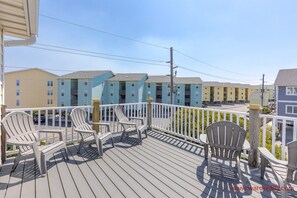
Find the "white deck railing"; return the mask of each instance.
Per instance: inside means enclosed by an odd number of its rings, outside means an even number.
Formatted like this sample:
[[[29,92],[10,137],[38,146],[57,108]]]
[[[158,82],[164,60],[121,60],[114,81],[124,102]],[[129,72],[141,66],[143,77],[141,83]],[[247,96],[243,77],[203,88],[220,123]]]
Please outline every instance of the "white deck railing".
[[[239,112],[206,108],[190,107],[166,104],[152,103],[152,128],[192,142],[200,143],[199,134],[204,133],[207,126],[215,122],[223,120],[234,122],[248,131],[249,119],[249,114],[245,112]],[[260,114],[261,122],[262,138],[261,145],[266,146],[271,145],[271,151],[275,156],[276,152],[276,146],[281,149],[281,159],[286,159],[286,144],[291,140],[296,140],[297,132],[297,118],[285,117],[270,115],[266,115]],[[66,130],[65,139],[68,144],[79,140],[78,134],[73,132],[72,124],[69,115],[71,111],[74,107],[55,107],[53,108],[34,108],[12,109],[7,109],[7,112],[12,111],[25,111],[31,114],[35,113],[36,123],[37,130],[50,127],[54,127]],[[114,109],[117,104],[100,105],[100,121],[110,123],[112,131],[116,132],[120,132],[122,129],[118,123],[114,113]],[[138,117],[147,118],[148,108],[147,103],[128,103],[123,104],[125,112],[129,117]],[[87,120],[91,120],[92,106],[82,106],[88,113]],[[7,156],[16,152],[15,148],[7,152]],[[278,131],[281,135],[281,138],[277,137]],[[52,138],[46,136],[45,139]],[[267,134],[271,131],[271,135]]]

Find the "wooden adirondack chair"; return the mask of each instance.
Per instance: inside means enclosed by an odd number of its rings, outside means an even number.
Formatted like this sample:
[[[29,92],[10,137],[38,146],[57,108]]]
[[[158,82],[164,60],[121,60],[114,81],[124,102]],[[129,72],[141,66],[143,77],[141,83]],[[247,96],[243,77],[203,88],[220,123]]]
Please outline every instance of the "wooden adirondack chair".
[[[239,126],[231,122],[225,121],[221,121],[212,124],[206,128],[207,138],[205,148],[205,152],[208,152],[208,158],[209,156],[208,162],[207,173],[210,174],[211,162],[211,158],[216,158],[222,160],[232,161],[236,161],[237,165],[238,175],[240,181],[242,181],[242,178],[240,166],[240,159],[241,153],[243,149],[243,145],[245,141],[246,135],[246,131]]]
[[[287,197],[287,193],[288,189],[285,189],[288,187],[287,184],[289,182],[297,184],[297,140],[296,140],[287,144],[288,152],[288,161],[279,160],[273,155],[269,152],[267,148],[259,147],[258,149],[260,153],[261,161],[261,179],[265,178],[264,177],[265,169],[268,164],[269,164],[277,180],[280,187],[282,197]]]
[[[90,124],[86,122],[86,111],[83,109],[78,107],[73,109],[70,115],[74,126],[74,131],[80,134],[81,138],[81,140],[79,145],[78,154],[85,143],[86,144],[90,145],[94,143],[96,144],[98,151],[99,156],[103,156],[103,141],[109,139],[111,140],[112,147],[114,147],[114,141],[112,132],[110,131],[110,127],[109,123],[91,123],[93,124],[102,125],[100,126],[105,126],[107,129],[105,133],[102,132],[98,134],[95,130],[93,130],[91,125]]]
[[[145,137],[147,137],[147,126],[148,125],[144,124],[144,119],[142,118],[134,117],[130,117],[130,118],[125,115],[123,111],[123,107],[122,105],[118,105],[115,107],[115,111],[116,117],[117,117],[119,122],[123,128],[123,132],[121,136],[121,141],[123,140],[124,136],[128,136],[128,134],[133,132],[137,132],[139,140],[139,144],[143,143],[142,142],[142,135],[143,131],[145,133]],[[136,120],[140,120],[142,124],[138,125],[136,121]]]
[[[14,171],[21,160],[33,157],[36,159],[39,170],[42,175],[47,173],[46,162],[49,159],[53,156],[53,154],[62,149],[65,153],[66,160],[68,160],[67,150],[65,142],[63,140],[62,130],[55,130],[51,129],[45,130],[41,130],[38,132],[51,133],[55,133],[59,134],[59,141],[43,146],[39,146],[39,140],[37,132],[34,125],[32,116],[24,112],[19,112],[15,111],[17,112],[12,112],[8,114],[3,118],[2,123],[3,127],[4,127],[8,137],[7,143],[11,145],[15,145],[19,147],[19,152],[17,156],[14,161],[14,164],[12,170]]]

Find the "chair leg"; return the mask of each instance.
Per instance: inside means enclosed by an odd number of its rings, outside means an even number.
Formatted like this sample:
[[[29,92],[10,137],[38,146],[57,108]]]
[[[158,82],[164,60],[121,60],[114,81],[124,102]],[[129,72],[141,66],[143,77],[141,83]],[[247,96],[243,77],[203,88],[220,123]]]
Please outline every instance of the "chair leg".
[[[82,149],[84,142],[85,141],[81,140],[79,146],[77,153],[79,154],[81,149]]]
[[[122,143],[124,136],[125,134],[126,136],[126,132],[122,132],[121,138],[120,140]]]
[[[265,170],[268,163],[268,161],[265,157],[261,155],[261,174],[260,178],[263,179],[264,177]]]
[[[99,156],[101,156],[101,148],[99,140],[100,139],[96,139],[95,141],[98,153]]]
[[[64,150],[65,156],[65,160],[68,161],[69,159],[68,154],[68,150],[65,146]]]
[[[12,172],[14,172],[17,167],[18,163],[22,160],[22,157],[19,153],[18,156],[15,158],[13,167],[12,168]]]
[[[147,138],[148,137],[147,134],[147,129],[143,132],[145,132],[145,137]]]
[[[112,137],[110,138],[111,140],[112,147],[115,147],[114,138]]]
[[[237,165],[238,173],[239,181],[242,182],[242,177],[240,165],[240,160],[238,155],[237,159],[237,163],[236,161]]]
[[[209,156],[208,160],[207,173],[209,175],[210,175],[211,161],[211,154],[207,155]]]
[[[142,144],[142,134],[140,130],[137,130],[138,134],[139,142],[139,144]]]
[[[208,146],[209,145],[205,144],[204,145],[205,159],[209,158],[208,157]]]
[[[41,175],[43,175],[47,173],[47,169],[46,165],[45,154],[43,153],[41,153],[41,157],[40,164],[41,162],[40,167],[41,167],[40,171]]]
[[[103,156],[103,144],[101,139],[99,139],[99,143],[100,155]]]

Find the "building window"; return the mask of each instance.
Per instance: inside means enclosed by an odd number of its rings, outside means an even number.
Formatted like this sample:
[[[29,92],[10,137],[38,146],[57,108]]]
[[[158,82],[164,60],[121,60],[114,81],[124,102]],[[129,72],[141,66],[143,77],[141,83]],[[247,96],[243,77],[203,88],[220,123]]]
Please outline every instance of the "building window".
[[[16,106],[20,106],[20,100],[16,100]]]
[[[199,89],[198,85],[197,87],[196,85],[196,89]]]
[[[47,86],[53,86],[53,81],[47,81]]]
[[[88,92],[86,90],[84,93],[85,98],[86,97],[88,96]]]
[[[65,105],[64,102],[61,102],[61,106],[64,106]]]
[[[180,86],[176,87],[179,89],[180,89]]]
[[[134,87],[134,83],[133,82],[132,87]]]
[[[131,96],[134,97],[134,93],[132,93]]]
[[[113,86],[113,84],[110,84],[110,86]]]
[[[113,93],[111,93],[110,96],[113,96]]]
[[[53,90],[48,90],[47,94],[48,96],[52,96],[53,94]]]
[[[297,87],[286,87],[286,95],[297,95]]]
[[[64,85],[64,80],[61,80],[61,85]]]
[[[178,105],[180,102],[179,98],[177,101]]]
[[[85,80],[84,85],[88,85],[88,82],[86,81]]]
[[[16,86],[20,86],[20,80],[16,80]]]
[[[150,83],[148,83],[148,88],[150,88]]]
[[[53,104],[53,100],[52,99],[48,99],[47,104],[49,105]]]
[[[286,114],[297,114],[297,106],[295,105],[286,105]]]
[[[61,90],[61,96],[64,96],[65,95],[63,90],[62,92]]]
[[[16,90],[16,95],[19,96],[20,94],[20,90]]]

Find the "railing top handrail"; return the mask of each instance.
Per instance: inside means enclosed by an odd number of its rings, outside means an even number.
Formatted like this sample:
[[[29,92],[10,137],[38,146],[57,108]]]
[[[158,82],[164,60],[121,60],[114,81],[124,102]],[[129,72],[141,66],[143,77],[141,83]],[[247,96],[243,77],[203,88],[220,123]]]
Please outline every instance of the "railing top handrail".
[[[152,104],[159,105],[167,106],[180,107],[191,109],[197,109],[207,111],[212,111],[216,112],[229,113],[234,114],[247,115],[249,114],[245,112],[235,111],[226,110],[218,109],[212,109],[208,108],[196,107],[188,106],[176,105],[168,104],[158,103],[152,102]]]
[[[280,116],[267,114],[261,114],[259,115],[261,119],[262,117],[271,118],[274,119],[272,118],[286,120],[297,121],[297,118],[284,116]]]
[[[76,107],[87,108],[92,108],[92,106],[64,106],[62,107],[42,107],[26,108],[16,108],[6,109],[6,111],[31,111],[38,110],[36,111],[41,110],[52,110],[67,109],[72,109]]]
[[[126,106],[133,105],[144,105],[149,103],[145,102],[141,102],[139,103],[127,103],[113,104],[103,104],[99,106],[104,107],[115,106],[120,105]]]

